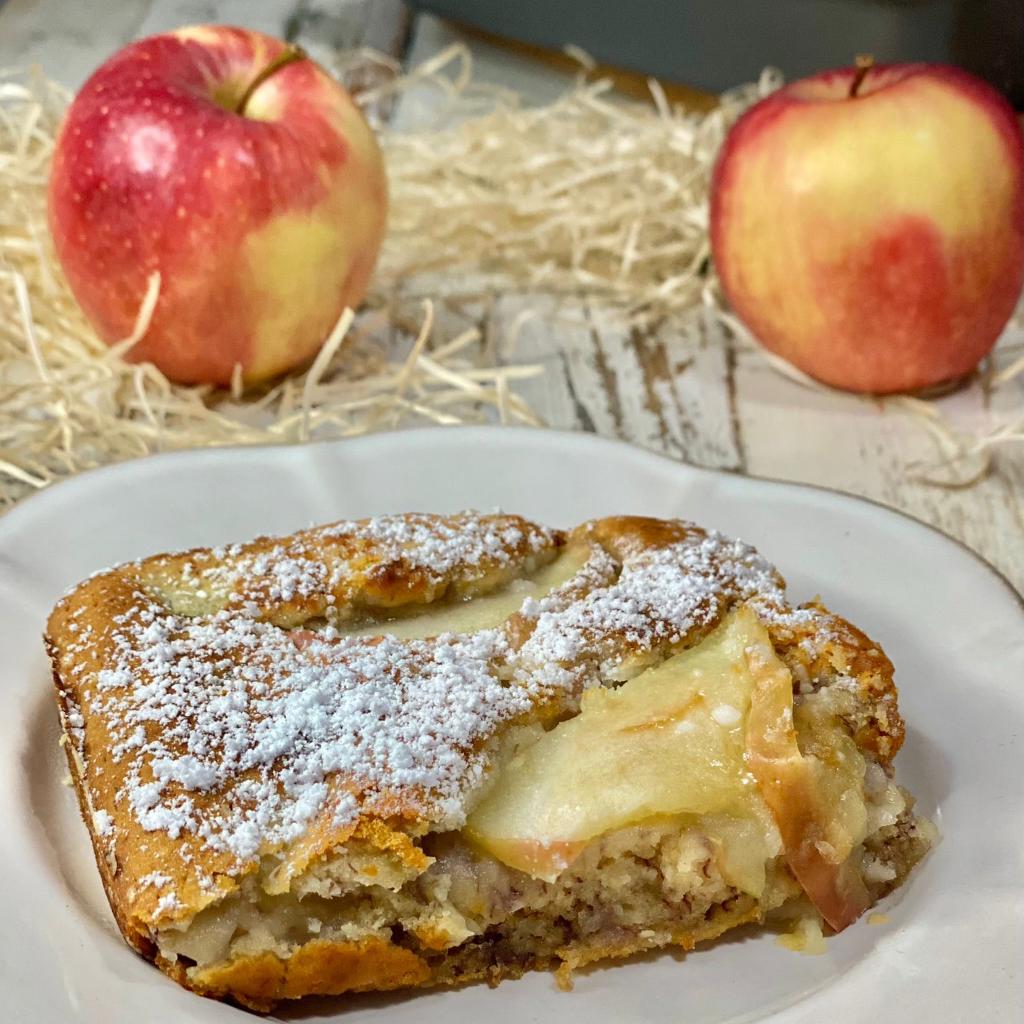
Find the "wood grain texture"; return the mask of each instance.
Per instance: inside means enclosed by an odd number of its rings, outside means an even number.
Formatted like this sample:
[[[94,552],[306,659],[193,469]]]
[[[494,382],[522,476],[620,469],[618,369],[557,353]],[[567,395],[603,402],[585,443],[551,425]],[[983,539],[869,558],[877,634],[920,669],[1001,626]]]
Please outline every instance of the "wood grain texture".
[[[70,2],[66,0],[7,0],[0,9],[0,68],[39,66],[51,77],[76,90],[103,59],[137,35],[153,0],[119,0],[117,4]]]
[[[832,488],[868,498],[907,513],[965,542],[1024,591],[1024,469],[1010,451],[995,459],[987,476],[964,489],[941,487],[921,479],[944,456],[919,417],[906,413],[897,404],[806,388],[782,376],[748,345],[737,343],[719,328],[680,329],[677,324],[647,335],[631,335],[587,309],[587,328],[566,329],[557,319],[534,318],[521,333],[520,359],[544,358],[547,373],[542,381],[531,382],[533,404],[553,426],[594,430],[703,466]],[[949,421],[963,431],[986,432],[1024,406],[1020,387],[1008,386],[991,395],[976,381],[935,405]],[[521,314],[529,300],[496,303],[492,316],[498,320]],[[1002,351],[1013,352],[1012,338],[1007,339]],[[492,322],[491,330],[500,333],[502,324]],[[941,567],[921,568],[941,575]]]
[[[0,7],[0,68],[37,64],[49,75],[74,91],[100,63],[130,40],[199,22],[241,25],[300,43],[316,58],[337,72],[339,59],[349,66],[352,50],[366,46],[400,57],[405,45],[409,27],[408,10],[400,0],[117,0],[113,2],[72,2],[68,0],[9,0]]]
[[[942,453],[919,420],[893,407],[849,396],[810,391],[781,377],[754,352],[741,353],[737,370],[738,407],[745,439],[749,470],[756,475],[817,484],[868,497],[908,513],[943,530],[972,547],[1008,575],[1019,589],[1024,585],[1024,524],[1019,481],[1015,482],[1004,461],[998,461],[986,477],[967,489],[939,487],[919,479],[923,472],[942,458]],[[938,404],[953,422],[984,424],[982,389],[976,384]]]

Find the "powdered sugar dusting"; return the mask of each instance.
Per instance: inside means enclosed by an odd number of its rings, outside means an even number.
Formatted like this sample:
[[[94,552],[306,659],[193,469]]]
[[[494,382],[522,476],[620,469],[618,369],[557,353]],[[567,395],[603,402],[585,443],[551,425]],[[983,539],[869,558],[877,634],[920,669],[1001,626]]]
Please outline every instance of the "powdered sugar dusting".
[[[526,540],[522,529],[511,518],[495,516],[486,517],[466,513],[446,520],[436,516],[416,515],[383,516],[359,523],[341,522],[315,531],[320,538],[357,536],[374,544],[385,561],[405,560],[414,567],[428,571],[435,579],[442,579],[464,566],[477,566],[485,560],[507,560],[507,550],[516,548]],[[545,537],[548,531],[539,531],[531,537]]]
[[[288,537],[186,554],[175,570],[178,598],[184,583],[190,604],[176,609],[192,613],[230,607],[253,615],[262,609],[292,604],[297,615],[330,613],[336,619],[358,613],[365,590],[396,575],[424,588],[418,594],[429,599],[433,587],[487,577],[490,573],[527,560],[554,544],[555,533],[514,516],[467,513],[449,517],[427,514],[414,514],[338,523],[299,532]],[[167,582],[157,581],[158,589]]]
[[[496,664],[508,646],[500,630],[407,643],[391,637],[330,641],[315,639],[299,649],[287,631],[265,622],[222,612],[203,620],[158,613],[151,606],[117,633],[118,668],[105,672],[92,708],[108,722],[115,756],[130,763],[124,798],[145,830],[162,830],[174,839],[188,831],[244,860],[296,838],[326,809],[339,825],[374,807],[379,799],[401,790],[417,812],[457,818],[459,789],[480,770],[473,743],[532,706],[528,689],[503,685]],[[220,793],[215,813],[197,804],[196,794]],[[362,794],[358,802],[346,788]]]
[[[91,680],[76,680],[77,696],[106,727],[112,757],[124,770],[125,783],[116,799],[145,830],[192,836],[244,863],[298,839],[316,820],[345,825],[368,813],[390,813],[397,805],[441,827],[457,827],[464,819],[466,797],[484,777],[487,741],[542,700],[573,706],[583,689],[621,679],[624,665],[672,650],[717,621],[727,604],[749,599],[765,618],[805,615],[789,609],[774,569],[749,546],[695,530],[676,543],[642,552],[620,565],[600,547],[574,578],[540,601],[526,600],[518,616],[529,627],[525,637],[505,627],[423,640],[355,636],[339,638],[331,631],[301,639],[267,619],[266,610],[235,606],[204,615],[176,615],[140,586],[135,588],[130,612],[117,617],[103,639],[104,668]],[[308,531],[305,537],[370,539],[376,560],[402,559],[445,581],[475,565],[507,560],[509,548],[523,549],[524,531],[514,520],[466,515],[439,522],[436,517],[390,517]],[[329,574],[295,562],[317,563],[286,540],[255,556],[234,552],[284,602],[322,588]],[[94,652],[101,639],[78,632],[66,653]],[[207,585],[199,572],[193,585]],[[147,883],[160,887],[157,873]]]
[[[176,894],[172,892],[168,892],[160,897],[156,906],[156,916],[159,917],[165,914],[173,912],[179,908],[181,904]]]
[[[536,615],[536,627],[521,651],[517,679],[542,679],[550,686],[567,685],[587,670],[597,682],[620,679],[645,661],[682,643],[691,633],[716,623],[723,608],[737,601],[751,601],[763,620],[792,624],[816,612],[789,609],[782,582],[772,566],[749,545],[713,533],[698,532],[677,543],[647,551],[627,562],[615,583],[595,588],[567,607],[548,601],[537,602],[526,610]]]
[[[94,810],[92,816],[93,828],[99,836],[110,836],[114,830],[113,818],[106,810]]]
[[[140,888],[154,887],[159,889],[164,887],[172,882],[171,877],[160,872],[152,872],[140,878],[138,884]]]

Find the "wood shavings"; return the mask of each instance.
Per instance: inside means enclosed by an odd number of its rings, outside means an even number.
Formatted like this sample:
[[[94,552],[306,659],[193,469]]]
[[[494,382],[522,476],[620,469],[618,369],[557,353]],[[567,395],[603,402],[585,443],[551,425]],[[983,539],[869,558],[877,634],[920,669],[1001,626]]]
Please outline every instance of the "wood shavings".
[[[54,136],[69,97],[60,87],[41,75],[0,74],[0,508],[9,507],[24,495],[79,471],[157,451],[230,444],[287,443],[348,436],[424,421],[452,424],[490,419],[536,424],[539,418],[512,390],[515,382],[540,373],[539,367],[480,365],[475,349],[480,332],[463,333],[453,340],[432,335],[433,305],[429,300],[414,303],[421,326],[414,336],[392,316],[393,287],[384,281],[358,316],[345,312],[307,372],[288,377],[259,394],[243,394],[239,371],[229,390],[174,385],[150,364],[130,365],[123,359],[145,333],[162,284],[157,274],[151,279],[131,335],[110,348],[101,343],[73,301],[50,248],[45,217],[45,189]]]
[[[1005,384],[1024,374],[1024,354],[1022,356],[1013,361],[1010,365],[992,376],[992,385],[993,387]]]
[[[228,389],[175,386],[149,364],[132,365],[123,358],[144,333],[163,282],[153,276],[131,335],[108,350],[77,309],[50,248],[45,217],[45,187],[54,136],[69,96],[40,74],[0,73],[0,509],[70,473],[157,451],[230,444],[291,443],[349,436],[421,422],[448,424],[485,421],[540,423],[515,386],[543,370],[513,363],[516,337],[535,312],[526,308],[489,345],[465,320],[497,294],[582,297],[632,329],[656,329],[693,313],[706,315],[749,343],[777,370],[808,389],[831,391],[759,349],[725,307],[709,262],[707,198],[714,157],[731,124],[749,105],[782,84],[777,71],[723,96],[717,109],[700,115],[673,106],[655,82],[649,103],[626,102],[606,80],[590,80],[586,55],[579,52],[580,76],[560,99],[543,107],[523,108],[514,92],[475,81],[469,50],[455,45],[403,77],[388,59],[359,52],[342,71],[377,127],[426,89],[430,123],[381,135],[391,186],[391,224],[366,307],[341,318],[308,370],[286,377],[260,393],[244,393],[239,371]],[[981,437],[959,437],[938,418],[924,416],[948,467],[916,467],[927,480],[973,478],[994,452],[1024,439],[1024,426],[1014,418]],[[1024,372],[1024,356],[993,375],[986,387],[1004,388]],[[903,412],[922,417],[921,406],[894,401]]]
[[[918,482],[945,489],[959,490],[969,488],[986,477],[992,469],[997,450],[1010,445],[1024,445],[1024,414],[1014,417],[980,434],[970,434],[956,429],[935,400],[954,393],[964,382],[954,382],[919,395],[860,395],[840,390],[813,379],[788,361],[760,346],[744,324],[733,314],[715,304],[712,314],[748,352],[753,353],[775,372],[806,390],[854,401],[874,403],[881,411],[894,410],[915,418],[934,441],[939,452],[938,459],[912,461],[906,467],[909,476]],[[990,373],[985,384],[991,393],[1024,375],[1024,356],[1011,361],[1007,367]]]
[[[916,419],[934,441],[937,453],[935,458],[913,462],[906,467],[910,476],[919,482],[952,491],[970,488],[997,470],[1000,457],[1024,454],[1024,359],[1020,354],[1021,310],[1011,321],[1007,335],[969,382],[982,396],[983,416],[980,421],[965,426],[946,412],[942,400],[950,392],[940,392],[923,396],[893,396],[884,400],[888,405]]]
[[[465,72],[468,56],[457,45],[434,59],[429,77],[450,99],[448,128],[430,133],[397,133],[385,138],[393,202],[390,230],[395,243],[387,248],[381,268],[383,278],[409,279],[440,269],[491,276],[504,288],[567,295],[585,294],[618,309],[631,326],[644,327],[699,305],[709,256],[706,203],[713,158],[732,121],[753,101],[779,85],[778,73],[767,72],[759,83],[726,95],[718,109],[703,116],[671,107],[659,86],[652,85],[653,104],[627,103],[613,95],[610,81],[580,78],[575,88],[549,106],[523,109],[507,94],[486,93],[491,110],[465,119],[464,103],[475,111],[480,100]]]
[[[969,436],[955,430],[944,415],[930,403],[908,396],[900,396],[889,400],[911,415],[915,416],[935,441],[941,455],[936,461],[914,463],[907,467],[913,477],[921,482],[944,488],[957,490],[969,488],[987,476],[991,470],[998,450],[1004,446],[1017,445],[1024,447],[1024,415],[1009,420],[978,436]]]

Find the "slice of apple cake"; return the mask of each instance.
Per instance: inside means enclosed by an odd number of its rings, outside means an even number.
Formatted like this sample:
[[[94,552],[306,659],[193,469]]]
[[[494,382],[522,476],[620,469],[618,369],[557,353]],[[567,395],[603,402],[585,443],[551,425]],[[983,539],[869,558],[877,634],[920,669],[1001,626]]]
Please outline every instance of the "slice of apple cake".
[[[562,969],[667,945],[686,947],[808,898],[832,928],[841,930],[905,877],[935,836],[894,781],[891,763],[904,737],[890,663],[875,642],[818,603],[791,608],[779,573],[750,547],[684,522],[625,517],[588,522],[564,534],[514,516],[466,514],[445,517],[413,514],[339,523],[280,538],[150,558],[94,575],[61,599],[46,632],[71,771],[111,909],[127,942],[183,986],[259,1009],[304,995],[502,979],[536,968]]]

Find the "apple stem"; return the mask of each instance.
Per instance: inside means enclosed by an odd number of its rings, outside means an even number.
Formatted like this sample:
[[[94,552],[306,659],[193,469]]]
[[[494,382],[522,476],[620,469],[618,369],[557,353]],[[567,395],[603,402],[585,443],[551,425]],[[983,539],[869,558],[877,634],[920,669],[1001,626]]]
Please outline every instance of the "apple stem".
[[[856,73],[849,89],[848,97],[851,99],[858,97],[858,92],[868,73],[874,66],[874,58],[870,55],[858,55],[855,60]]]
[[[301,47],[294,44],[289,44],[275,58],[254,77],[245,90],[235,107],[235,113],[244,116],[247,105],[255,91],[272,75],[284,67],[297,61],[307,59],[307,54]]]

